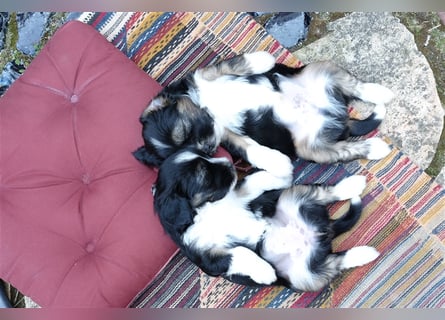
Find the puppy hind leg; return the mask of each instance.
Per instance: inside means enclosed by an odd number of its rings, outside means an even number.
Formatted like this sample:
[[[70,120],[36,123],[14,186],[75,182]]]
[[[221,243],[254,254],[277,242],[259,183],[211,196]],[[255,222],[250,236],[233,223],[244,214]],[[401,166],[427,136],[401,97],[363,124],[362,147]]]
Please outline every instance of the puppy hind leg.
[[[331,62],[321,62],[319,63],[315,63],[315,69],[321,70],[333,81],[330,81],[331,86],[340,90],[346,97],[353,98],[357,98],[363,101],[373,103],[377,105],[381,104],[382,105],[392,100],[394,96],[393,92],[389,89],[380,84],[364,82],[353,75],[341,67]]]
[[[364,159],[375,160],[382,159],[390,153],[390,148],[381,138],[370,138],[362,141],[339,141],[335,143],[324,144],[323,146],[317,146],[297,145],[297,153],[301,158],[314,161],[318,163],[325,163],[346,162],[358,159]]]
[[[363,101],[372,103],[376,105],[372,114],[367,118],[363,120],[350,120],[349,124],[350,130],[350,134],[353,136],[359,136],[367,134],[379,126],[385,116],[386,112],[385,104],[391,101],[394,97],[394,93],[389,89],[380,84],[363,82],[359,79],[344,69],[330,62],[323,62],[318,64],[318,67],[325,72],[330,80],[326,91],[332,93],[341,92],[343,96],[341,97],[331,96],[341,103],[347,103],[351,100],[355,99],[359,99]]]
[[[309,291],[318,291],[332,281],[344,270],[356,267],[362,266],[375,260],[379,256],[379,252],[375,248],[367,246],[359,246],[348,250],[330,254],[325,261],[317,273],[313,275],[311,286],[305,289]]]
[[[361,136],[367,134],[378,127],[383,120],[386,114],[385,104],[391,101],[394,97],[394,93],[389,89],[380,84],[363,82],[346,71],[340,68],[333,74],[333,86],[339,89],[349,99],[359,99],[363,101],[375,104],[375,107],[371,115],[365,119],[359,120],[351,119],[348,124],[350,131],[350,135],[355,136]]]
[[[383,105],[391,101],[394,97],[394,93],[388,88],[382,85],[375,83],[365,83],[360,81],[357,86],[356,91],[356,97],[364,101],[376,104],[377,105]]]
[[[378,251],[374,248],[369,246],[358,246],[350,249],[344,252],[340,256],[340,261],[339,266],[340,270],[343,270],[360,266],[367,264],[373,261],[380,255]]]
[[[346,200],[354,198],[360,196],[366,186],[366,177],[359,175],[353,175],[342,180],[333,187],[333,193],[338,200]]]

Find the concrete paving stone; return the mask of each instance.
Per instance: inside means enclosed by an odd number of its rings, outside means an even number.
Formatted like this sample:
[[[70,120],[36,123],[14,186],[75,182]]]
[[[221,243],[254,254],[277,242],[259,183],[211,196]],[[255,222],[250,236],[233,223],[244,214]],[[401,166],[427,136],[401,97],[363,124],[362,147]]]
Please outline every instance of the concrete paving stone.
[[[423,169],[427,168],[433,158],[443,126],[444,110],[438,96],[434,76],[426,59],[417,47],[413,36],[399,20],[389,13],[352,13],[328,24],[328,34],[316,41],[292,53],[304,63],[323,60],[332,60],[366,82],[377,82],[391,89],[395,94],[395,99],[387,105],[387,115],[380,129],[381,133],[391,139],[394,145],[400,149]]]

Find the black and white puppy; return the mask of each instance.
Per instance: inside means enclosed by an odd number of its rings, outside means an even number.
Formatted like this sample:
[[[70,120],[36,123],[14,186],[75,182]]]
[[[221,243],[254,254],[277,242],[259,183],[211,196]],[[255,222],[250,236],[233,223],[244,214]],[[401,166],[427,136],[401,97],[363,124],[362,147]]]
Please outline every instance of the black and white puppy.
[[[291,185],[291,177],[277,177],[264,170],[253,173],[238,183],[234,165],[225,158],[212,158],[196,148],[187,148],[170,156],[161,164],[155,186],[154,205],[163,227],[188,258],[210,276],[220,276],[237,283],[251,285],[263,285],[280,284],[296,290],[312,291],[321,289],[343,270],[372,262],[379,254],[373,247],[361,246],[342,252],[332,252],[332,240],[338,235],[352,228],[361,215],[361,201],[359,196],[365,186],[365,176],[353,176],[343,180],[335,186]],[[325,204],[352,198],[351,205],[347,214],[336,220],[330,220]]]
[[[377,83],[364,83],[341,68],[329,62],[313,63],[300,68],[291,68],[281,64],[276,64],[273,56],[265,51],[243,54],[197,70],[189,74],[182,79],[167,86],[153,99],[140,118],[143,128],[144,146],[134,152],[135,158],[148,165],[159,166],[165,158],[186,147],[193,146],[212,156],[220,142],[235,156],[239,156],[258,168],[266,170],[277,176],[288,176],[292,171],[291,158],[296,156],[321,163],[331,163],[361,158],[380,159],[390,152],[388,145],[378,137],[355,141],[346,140],[350,136],[358,136],[366,134],[376,128],[381,122],[385,114],[385,104],[393,98],[392,91]],[[364,120],[349,119],[347,105],[355,98],[375,104],[374,112]]]

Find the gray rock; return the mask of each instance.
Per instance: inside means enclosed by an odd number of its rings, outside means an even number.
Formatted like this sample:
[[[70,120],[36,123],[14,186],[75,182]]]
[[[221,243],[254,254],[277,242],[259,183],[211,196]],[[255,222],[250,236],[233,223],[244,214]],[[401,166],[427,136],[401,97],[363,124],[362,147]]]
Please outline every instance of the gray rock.
[[[50,13],[48,12],[33,12],[35,13],[17,14],[18,31],[19,35],[17,43],[17,49],[24,53],[31,56],[35,55],[36,47],[40,41],[43,34],[46,28],[48,20]]]
[[[425,57],[417,48],[413,36],[399,20],[389,13],[354,13],[328,24],[328,34],[322,38],[294,52],[295,56],[304,63],[314,61],[331,59],[364,81],[379,83],[388,87],[397,95],[394,100],[388,104],[386,117],[380,129],[381,133],[391,139],[394,145],[400,149],[406,154],[417,164],[424,169],[428,166],[434,155],[443,125],[444,112],[437,93],[434,76]]]
[[[308,31],[309,17],[303,12],[290,12],[288,13],[280,13],[274,16],[266,22],[264,26],[267,31],[286,48],[289,48],[294,46],[306,39]]]

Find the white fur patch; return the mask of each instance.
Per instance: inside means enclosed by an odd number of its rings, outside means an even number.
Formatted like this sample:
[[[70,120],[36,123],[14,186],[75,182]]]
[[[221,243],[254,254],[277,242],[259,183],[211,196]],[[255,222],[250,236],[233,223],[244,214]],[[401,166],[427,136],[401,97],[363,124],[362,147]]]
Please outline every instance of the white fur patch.
[[[346,178],[339,182],[334,188],[334,193],[336,197],[340,200],[345,200],[353,198],[358,196],[362,193],[366,186],[366,176],[355,175]]]
[[[231,264],[227,272],[227,275],[246,275],[250,277],[256,283],[268,285],[272,283],[277,280],[277,277],[274,268],[268,263],[252,251],[247,248],[243,247],[236,247],[228,251],[232,254]]]
[[[157,110],[165,106],[164,101],[163,99],[159,97],[155,97],[149,104],[143,112],[143,114],[141,115],[145,116],[152,112]]]
[[[185,162],[190,161],[199,157],[198,155],[192,152],[187,152],[189,151],[178,154],[174,160],[175,163],[181,163]]]
[[[368,159],[373,160],[377,160],[381,159],[385,157],[389,154],[391,150],[387,143],[381,139],[376,137],[372,138],[368,138],[367,142],[369,146],[369,151],[366,157]]]
[[[260,74],[268,71],[274,67],[275,63],[275,57],[271,54],[269,52],[263,51],[257,51],[259,52],[247,53],[244,54],[244,58],[248,61],[249,65],[249,66],[254,74]]]
[[[222,76],[213,81],[207,81],[199,76],[199,74],[195,74],[195,81],[200,90],[198,104],[202,106],[206,106],[211,114],[219,125],[238,133],[244,119],[241,115],[248,110],[256,110],[264,106],[274,106],[279,104],[281,100],[281,96],[279,92],[274,91],[269,81],[265,80],[257,84],[252,84],[246,81],[242,78],[235,80],[229,76]]]
[[[329,82],[329,78],[325,75],[306,71],[296,77],[291,78],[281,77],[280,83],[280,87],[283,93],[283,101],[274,107],[274,111],[277,117],[280,121],[288,126],[294,138],[299,141],[306,141],[310,144],[315,140],[320,130],[323,128],[326,118],[323,114],[323,109],[332,105],[326,92],[326,87]],[[329,108],[329,112],[335,112],[337,107]]]
[[[150,142],[159,149],[166,149],[170,147],[170,146],[162,142],[155,138],[150,138]]]
[[[350,199],[351,203],[352,204],[354,205],[361,204],[362,200],[360,196],[355,196]]]
[[[278,151],[264,146],[259,145],[255,145],[247,148],[246,152],[247,156],[247,160],[254,166],[260,169],[266,170],[273,175],[277,177],[292,177],[294,168],[292,163],[289,157],[282,153]]]
[[[379,252],[375,248],[367,246],[360,246],[349,249],[343,259],[341,267],[342,269],[346,269],[364,265],[374,260],[379,256]]]
[[[273,264],[276,270],[277,274],[283,276],[289,280],[295,288],[311,288],[314,276],[309,269],[310,260],[313,253],[318,246],[318,232],[316,228],[304,220],[300,213],[300,202],[296,199],[290,196],[280,197],[277,206],[276,213],[273,218],[269,219],[270,224],[265,235],[263,245],[262,254],[265,259]]]
[[[269,220],[270,224],[266,234],[263,246],[263,252],[266,259],[276,264],[277,269],[283,270],[296,268],[297,260],[305,263],[309,260],[314,250],[318,245],[317,240],[317,230],[311,225],[306,223],[299,213],[299,203],[290,199],[285,199],[281,198],[278,203],[275,216]],[[285,260],[283,256],[288,256]],[[294,261],[291,263],[288,261]]]
[[[266,227],[267,221],[258,219],[249,211],[245,209],[245,203],[231,191],[226,197],[218,201],[206,203],[205,205],[197,209],[197,213],[194,219],[194,224],[189,227],[183,236],[183,240],[186,245],[191,245],[198,249],[211,249],[215,247],[220,247],[225,248],[231,246],[232,242],[242,243],[249,246],[255,246],[260,239]]]
[[[292,184],[292,176],[282,176],[278,177],[267,171],[260,171],[247,176],[243,185],[242,184],[242,189],[247,191],[245,196],[241,195],[243,198],[248,198],[247,202],[248,201],[252,200],[268,190],[281,189],[288,187]]]
[[[390,102],[394,97],[394,93],[389,89],[379,84],[375,83],[363,83],[359,89],[359,98],[365,101],[370,102],[376,104],[384,104]]]
[[[225,157],[216,157],[208,159],[208,162],[217,164],[219,163],[221,164],[232,165],[232,164],[229,159],[228,159]]]
[[[381,120],[383,120],[385,117],[386,113],[386,109],[384,105],[383,104],[380,104],[376,105],[373,111],[374,114],[376,119]]]

